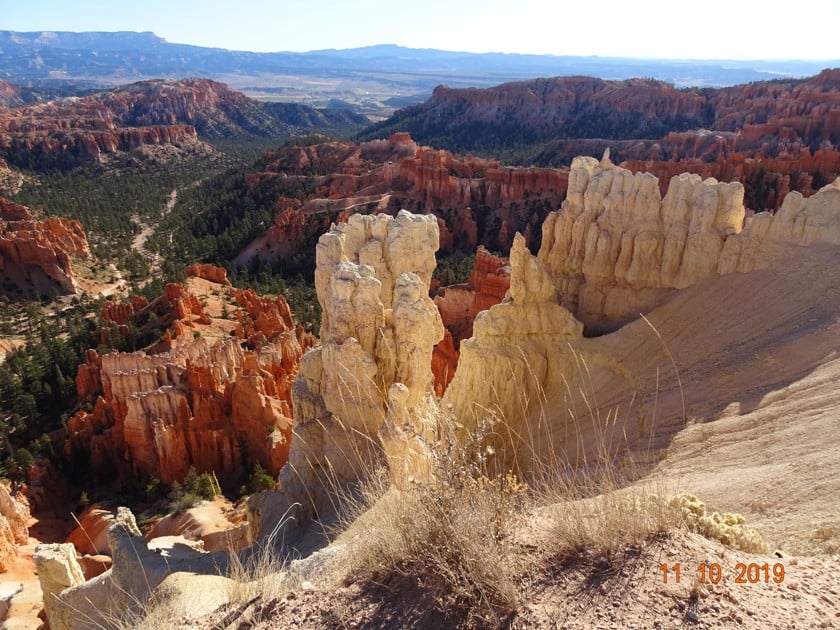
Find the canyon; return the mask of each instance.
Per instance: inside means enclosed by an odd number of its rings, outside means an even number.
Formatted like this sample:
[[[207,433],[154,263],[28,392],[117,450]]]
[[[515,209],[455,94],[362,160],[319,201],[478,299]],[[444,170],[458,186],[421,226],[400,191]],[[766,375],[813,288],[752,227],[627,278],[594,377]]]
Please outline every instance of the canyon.
[[[206,79],[154,80],[131,84],[91,94],[58,98],[35,98],[22,102],[15,87],[6,83],[2,85],[0,113],[0,154],[10,165],[25,168],[68,170],[78,166],[94,164],[147,147],[164,147],[166,151],[152,154],[171,160],[213,151],[208,144],[234,139],[238,142],[280,143],[295,134],[315,130],[344,131],[362,126],[366,121],[362,116],[327,109],[319,110],[301,105],[267,104],[252,99],[222,83]]]
[[[556,208],[565,196],[567,173],[561,169],[507,167],[494,160],[457,156],[447,152],[417,145],[408,134],[398,133],[385,140],[376,140],[357,145],[349,142],[321,141],[302,147],[289,147],[265,154],[254,170],[245,175],[247,188],[264,194],[274,189],[275,222],[263,235],[248,245],[235,260],[239,265],[247,265],[256,261],[282,261],[301,251],[311,251],[317,238],[334,221],[340,221],[355,213],[395,213],[401,209],[418,212],[432,212],[439,219],[441,253],[472,252],[480,243],[491,249],[509,249],[515,231],[523,231],[536,247],[540,236],[539,227],[550,209]]]
[[[280,469],[277,487],[247,500],[251,538],[277,537],[292,546],[312,518],[327,518],[335,506],[333,492],[356,481],[377,462],[385,462],[391,486],[404,489],[436,475],[430,446],[451,428],[462,445],[480,435],[489,470],[538,473],[541,458],[561,456],[579,464],[602,447],[619,458],[646,452],[670,474],[679,474],[679,455],[691,446],[679,440],[682,431],[692,431],[686,415],[732,418],[728,405],[751,386],[771,398],[759,408],[772,410],[771,424],[786,432],[785,416],[774,411],[773,392],[836,364],[817,340],[837,337],[835,279],[823,270],[840,245],[840,179],[807,198],[796,192],[788,193],[779,212],[747,216],[741,185],[685,174],[673,177],[663,198],[656,177],[615,166],[606,154],[599,160],[578,157],[570,170],[568,199],[544,221],[541,251],[531,254],[521,233],[514,236],[508,263],[481,251],[470,283],[491,303],[504,288],[504,299],[474,317],[472,337],[461,341],[457,371],[439,403],[434,396],[433,347],[444,338],[443,318],[428,295],[441,230],[432,215],[351,215],[319,238],[315,286],[323,309],[320,345],[303,355],[290,392],[294,418],[288,460]],[[47,612],[60,627],[75,627],[67,612],[86,600],[101,601],[115,583],[147,597],[151,586],[128,580],[127,568],[138,565],[137,557],[125,554],[127,534],[141,547],[139,563],[155,585],[164,583],[175,565],[165,568],[161,552],[141,540],[130,515],[123,511],[109,529],[115,565],[92,582],[74,576],[67,591],[49,576],[80,573],[58,547],[41,548],[38,558],[44,592],[59,594]],[[809,542],[796,532],[801,524],[774,510],[759,520],[800,553]],[[186,324],[200,325],[202,308],[183,289],[169,289],[171,307]],[[770,300],[781,281],[786,288],[805,287],[808,300]],[[628,321],[630,310],[609,308],[627,298],[626,288],[643,296],[632,307],[648,314]],[[104,358],[99,373],[103,392],[116,393],[119,372],[106,370]],[[457,297],[447,313],[468,318],[475,301]],[[616,333],[587,339],[583,327],[622,325]],[[152,371],[159,379],[179,364],[163,355]],[[782,373],[765,368],[775,351],[786,358]],[[197,550],[189,553],[192,571],[212,560]],[[212,268],[194,268],[193,273],[221,278]],[[703,478],[729,480],[727,469]],[[126,380],[141,378],[145,370],[127,371]],[[789,492],[799,483],[792,477],[783,481]],[[725,501],[720,485],[707,490]],[[706,430],[724,431],[727,421]],[[110,307],[115,324],[123,317]],[[805,314],[817,323],[802,326]],[[714,307],[713,295],[727,296]],[[761,303],[770,313],[759,317]]]
[[[75,377],[78,404],[50,438],[67,467],[53,467],[36,458],[26,500],[0,486],[0,569],[12,563],[29,513],[66,500],[55,479],[85,490],[92,479],[108,479],[108,486],[181,483],[191,470],[212,472],[229,495],[259,467],[277,481],[273,490],[255,493],[229,523],[239,544],[281,538],[286,551],[311,544],[310,522],[336,517],[337,495],[383,464],[391,487],[403,491],[435,478],[434,449],[448,439],[451,450],[477,447],[487,471],[534,478],[552,456],[578,467],[604,452],[637,474],[654,471],[671,481],[685,475],[727,509],[747,509],[781,546],[808,554],[818,545],[801,527],[809,517],[830,533],[831,516],[804,503],[820,497],[803,484],[839,488],[835,473],[817,474],[819,461],[832,461],[832,447],[796,432],[798,426],[833,432],[837,283],[830,275],[840,244],[840,73],[828,69],[816,77],[718,89],[679,90],[654,80],[605,81],[576,77],[512,84],[494,90],[438,88],[429,103],[394,118],[434,113],[457,122],[447,133],[483,129],[502,143],[516,126],[525,142],[540,141],[540,163],[549,164],[573,151],[603,157],[574,157],[567,168],[505,166],[500,160],[452,153],[404,130],[357,143],[310,136],[268,152],[236,176],[241,207],[264,202],[272,218],[249,226],[250,241],[233,262],[257,277],[263,271],[312,271],[321,317],[319,341],[296,323],[287,301],[231,286],[224,268],[204,263],[190,265],[183,281],[167,283],[159,297],[104,301],[99,309],[95,343],[143,348],[133,353],[88,349]],[[274,132],[271,110],[212,80],[152,81],[63,101],[23,103],[22,92],[0,81],[0,168],[107,162],[138,147],[170,146],[180,151],[209,151],[208,138]],[[206,573],[223,536],[190,534],[203,528],[197,513],[167,517],[147,536],[187,534],[204,540],[147,544],[129,512],[95,506],[81,516],[97,541],[88,548],[78,530],[70,538],[75,547],[41,549],[42,583],[56,627],[74,626],[67,608],[122,587],[147,598],[153,589],[127,577],[138,569],[162,583],[175,566]],[[78,221],[34,218],[35,212],[0,198],[0,282],[10,298],[78,292],[70,257],[91,258],[87,238]],[[743,486],[772,495],[771,507],[753,508],[748,492],[724,488],[738,478],[727,462],[704,475],[699,444],[736,458],[727,446],[743,430],[788,467],[807,459],[809,467],[768,490],[752,479]],[[433,276],[437,256],[459,258],[476,252],[468,281],[443,288]],[[804,495],[790,500],[803,512],[785,519],[783,490]],[[763,484],[773,477],[772,463],[754,462]],[[580,137],[542,138],[544,121],[564,135]],[[110,547],[114,562],[92,557]],[[809,412],[809,389],[820,396]]]

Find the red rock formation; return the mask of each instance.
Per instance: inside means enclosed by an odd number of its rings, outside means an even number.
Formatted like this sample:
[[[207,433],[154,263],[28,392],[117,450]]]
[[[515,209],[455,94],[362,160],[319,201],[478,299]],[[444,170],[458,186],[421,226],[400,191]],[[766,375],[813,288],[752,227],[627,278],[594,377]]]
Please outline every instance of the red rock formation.
[[[23,105],[17,100],[8,101],[17,106],[0,109],[0,149],[19,159],[25,155],[30,162],[62,167],[74,165],[80,161],[98,160],[104,155],[131,150],[146,145],[167,145],[190,150],[199,148],[196,126],[210,130],[221,128],[239,130],[240,121],[250,112],[256,119],[260,115],[248,98],[220,83],[202,79],[189,79],[181,81],[144,82],[89,96]],[[0,84],[0,104],[11,90]]]
[[[510,283],[510,268],[507,259],[494,256],[483,247],[479,247],[476,253],[476,259],[468,284],[441,288],[435,296],[434,301],[440,312],[443,323],[447,330],[447,335],[435,348],[433,356],[432,369],[435,376],[435,389],[438,395],[442,395],[454,375],[458,360],[458,350],[461,341],[472,336],[474,319],[478,313],[500,303],[507,293]]]
[[[110,556],[99,554],[83,555],[77,559],[86,581],[90,580],[100,575],[108,570],[112,567],[113,562]]]
[[[416,145],[407,134],[394,134],[391,138],[357,145],[344,142],[325,142],[302,147],[289,147],[262,157],[259,172],[246,174],[246,183],[251,190],[277,189],[278,197],[275,203],[278,213],[274,224],[265,235],[250,244],[237,259],[237,264],[246,265],[258,257],[260,261],[283,259],[314,248],[314,240],[334,222],[344,220],[354,212],[382,212],[394,214],[401,209],[432,212],[440,218],[442,253],[455,250],[472,251],[480,243],[503,249],[508,248],[515,231],[524,231],[531,225],[531,233],[539,234],[539,226],[549,211],[558,207],[564,197],[568,179],[567,171],[558,169],[505,167],[495,160],[456,156],[450,153]],[[304,202],[292,197],[292,193],[304,191],[310,189]]]
[[[101,358],[96,351],[92,349],[88,349],[85,354],[85,362],[78,367],[77,374],[75,378],[76,387],[78,395],[80,401],[92,402],[97,394],[102,388],[101,377]]]
[[[76,287],[69,256],[89,257],[90,253],[85,233],[78,221],[59,218],[49,218],[43,221],[36,221],[25,207],[0,198],[0,276],[8,279],[9,287],[16,286],[20,294],[43,293],[49,294],[53,289],[63,293],[76,293]]]
[[[431,368],[434,376],[434,389],[437,396],[442,396],[455,374],[457,366],[459,355],[458,351],[455,347],[451,331],[447,330],[443,340],[436,345],[433,352]]]
[[[168,284],[164,295],[149,304],[136,300],[125,308],[109,307],[102,315],[132,319],[141,331],[147,326],[166,326],[168,341],[142,353],[100,355],[90,350],[76,377],[80,400],[96,400],[92,411],[80,411],[67,421],[68,436],[64,449],[68,461],[80,464],[85,461],[91,474],[147,478],[156,477],[167,483],[182,479],[193,465],[199,472],[213,470],[223,482],[241,481],[241,475],[258,462],[267,470],[275,474],[287,459],[291,434],[291,388],[301,355],[315,340],[295,325],[285,299],[260,298],[251,290],[241,290],[195,277],[183,285]],[[213,297],[226,301],[224,306],[203,307],[202,302]],[[239,340],[251,344],[253,351],[244,351]],[[183,334],[189,328],[196,334]]]
[[[227,273],[226,269],[209,264],[201,264],[197,263],[187,267],[186,272],[188,276],[198,277],[218,284],[230,284],[227,278]]]
[[[409,117],[398,117],[380,126],[383,134],[392,129],[407,129],[420,139],[446,137],[450,147],[486,151],[508,148],[507,138],[514,137],[530,145],[523,159],[532,164],[568,164],[577,155],[599,156],[610,147],[614,162],[624,162],[633,170],[651,169],[666,186],[670,175],[687,171],[746,184],[748,201],[756,210],[778,208],[788,186],[808,196],[840,174],[837,155],[840,150],[840,69],[829,69],[807,79],[769,81],[718,89],[675,90],[672,86],[652,80],[607,81],[588,77],[563,77],[516,82],[485,89],[438,87],[428,101],[411,109]],[[519,227],[508,220],[505,243]],[[746,166],[746,172],[737,172],[752,159],[765,165]],[[809,186],[808,177],[818,179],[819,186]]]
[[[77,526],[73,529],[65,540],[65,542],[73,543],[79,554],[97,555],[102,554],[106,555],[110,554],[107,535],[107,529],[115,520],[115,512],[105,508],[98,504],[93,504],[84,510],[78,518]]]

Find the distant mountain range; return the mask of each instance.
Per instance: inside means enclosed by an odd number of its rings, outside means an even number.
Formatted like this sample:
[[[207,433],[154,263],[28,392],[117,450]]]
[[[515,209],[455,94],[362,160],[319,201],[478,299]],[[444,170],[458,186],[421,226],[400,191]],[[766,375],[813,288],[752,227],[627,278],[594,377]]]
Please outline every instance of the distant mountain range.
[[[97,88],[155,78],[199,77],[220,80],[248,94],[275,100],[297,101],[319,106],[342,104],[354,106],[368,114],[387,114],[395,108],[427,99],[436,85],[486,87],[509,81],[568,75],[585,75],[608,79],[645,77],[673,83],[676,87],[733,85],[766,79],[814,75],[825,67],[840,65],[840,61],[724,61],[648,60],[623,58],[455,52],[384,45],[342,50],[329,49],[306,52],[255,53],[170,43],[150,32],[28,32],[0,31],[0,78],[24,87],[53,88],[87,86]]]

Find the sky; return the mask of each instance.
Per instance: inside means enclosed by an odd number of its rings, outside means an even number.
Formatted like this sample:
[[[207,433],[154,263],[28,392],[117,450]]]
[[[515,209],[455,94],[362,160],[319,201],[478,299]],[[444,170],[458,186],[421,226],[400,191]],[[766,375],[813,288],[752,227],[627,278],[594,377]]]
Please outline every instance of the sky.
[[[387,44],[458,51],[610,56],[681,59],[840,59],[840,40],[836,35],[840,19],[840,0],[703,0],[694,3],[675,0],[480,0],[226,0],[144,0],[140,2],[65,0],[0,0],[0,30],[27,31],[152,31],[170,42],[260,52],[313,50]]]

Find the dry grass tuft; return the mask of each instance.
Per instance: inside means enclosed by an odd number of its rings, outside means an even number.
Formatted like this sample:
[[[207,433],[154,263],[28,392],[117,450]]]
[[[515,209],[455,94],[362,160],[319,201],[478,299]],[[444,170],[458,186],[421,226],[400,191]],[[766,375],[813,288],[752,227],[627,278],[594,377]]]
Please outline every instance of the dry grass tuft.
[[[635,487],[630,489],[605,493],[590,498],[567,501],[555,504],[549,508],[552,519],[551,543],[556,553],[563,556],[570,556],[583,553],[605,557],[611,557],[631,547],[638,546],[655,535],[675,530],[681,526],[679,511],[673,508],[668,497],[644,488]]]
[[[388,472],[382,468],[372,472],[345,510],[344,522],[347,528],[338,539],[352,546],[349,574],[358,581],[420,585],[420,597],[437,609],[438,617],[453,625],[496,625],[519,606],[517,581],[520,571],[512,536],[523,515],[527,496],[526,488],[514,475],[489,478],[473,462],[451,460],[452,451],[448,450],[443,461],[440,452],[436,453],[438,473],[427,483],[416,483],[403,490],[388,486]]]

